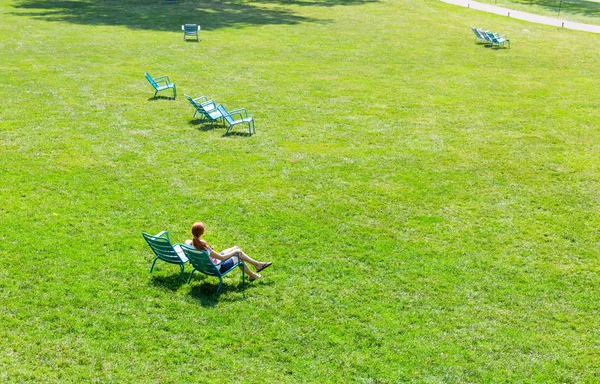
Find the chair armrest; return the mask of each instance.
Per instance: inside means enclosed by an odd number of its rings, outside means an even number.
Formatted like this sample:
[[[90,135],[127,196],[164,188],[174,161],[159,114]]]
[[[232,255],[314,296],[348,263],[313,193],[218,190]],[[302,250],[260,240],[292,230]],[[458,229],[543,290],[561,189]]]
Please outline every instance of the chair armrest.
[[[236,113],[230,113],[229,115],[232,119],[237,120],[242,120],[244,119],[244,115],[242,113],[238,112]],[[236,117],[239,116],[239,119]]]
[[[163,237],[163,235],[164,235],[168,232],[166,231],[162,231],[156,235],[152,236],[155,238]]]
[[[202,100],[202,102],[206,102],[208,101],[208,97],[206,96],[202,96],[192,99],[197,102],[197,101]]]
[[[162,81],[166,81],[164,80],[165,78],[167,82],[171,82],[170,81],[168,76],[160,76],[153,79],[155,82]]]
[[[231,114],[229,115],[239,114],[245,117],[248,117],[248,114],[245,108],[241,108],[228,112]],[[243,110],[244,114],[241,113]]]
[[[213,100],[210,100],[206,102],[201,104],[202,107],[212,106],[212,109],[216,110],[218,108]]]
[[[167,86],[172,84],[171,82],[165,79],[162,80],[159,80],[154,82],[158,85],[162,85],[163,84],[167,85]]]

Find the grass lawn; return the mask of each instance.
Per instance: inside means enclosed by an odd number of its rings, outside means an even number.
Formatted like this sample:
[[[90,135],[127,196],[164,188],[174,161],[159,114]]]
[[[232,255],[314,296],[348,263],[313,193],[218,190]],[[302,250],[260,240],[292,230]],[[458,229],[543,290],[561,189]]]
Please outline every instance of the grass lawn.
[[[443,383],[500,382],[594,383],[599,380],[600,319],[599,230],[600,149],[598,35],[527,23],[430,0],[182,1],[166,6],[159,0],[0,0],[0,269],[0,382],[178,383],[183,382]],[[174,242],[183,242],[197,219],[207,223],[207,241],[219,250],[238,244],[252,257],[275,262],[259,281],[240,287],[238,272],[226,276],[221,296],[212,295],[219,281],[196,274],[190,285],[178,282],[179,267],[161,263],[149,274],[152,256],[140,233],[168,230]],[[222,136],[226,129],[199,124],[183,94],[208,96],[231,109],[245,107],[256,120],[256,135]],[[469,24],[504,32],[511,38],[512,49],[490,49],[475,43]],[[177,85],[178,99],[152,98],[153,91],[142,75],[147,71],[153,76],[168,75]],[[201,23],[200,42],[183,43],[180,25],[187,22]]]
[[[600,25],[600,0],[477,0],[478,2],[490,4],[526,12],[577,22],[595,25]]]

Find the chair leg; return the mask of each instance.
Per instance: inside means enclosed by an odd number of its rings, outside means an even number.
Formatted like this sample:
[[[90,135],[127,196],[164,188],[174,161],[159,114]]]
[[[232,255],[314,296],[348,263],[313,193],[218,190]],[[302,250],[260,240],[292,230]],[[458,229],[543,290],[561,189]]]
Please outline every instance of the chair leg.
[[[188,285],[190,283],[192,276],[195,271],[195,269],[193,269],[190,273],[190,274],[187,281]]]
[[[222,284],[223,280],[222,282],[222,278],[223,277],[219,276],[220,282],[217,289],[215,294],[218,294],[220,291]]]
[[[245,274],[244,263],[240,263],[240,267],[242,271],[242,287],[244,287],[245,283]]]
[[[176,99],[176,87],[174,83],[173,85],[174,99]]]
[[[150,269],[150,273],[152,272],[156,262],[158,259],[158,258],[157,256],[154,260]]]
[[[184,265],[182,264],[180,264],[181,272],[179,276],[178,282],[179,280],[180,282],[184,274]]]

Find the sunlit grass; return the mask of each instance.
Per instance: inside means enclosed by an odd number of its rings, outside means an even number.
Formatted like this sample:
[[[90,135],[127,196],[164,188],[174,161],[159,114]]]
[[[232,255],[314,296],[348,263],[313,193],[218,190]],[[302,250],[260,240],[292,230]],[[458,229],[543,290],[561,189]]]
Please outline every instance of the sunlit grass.
[[[595,382],[598,359],[598,206],[600,141],[597,36],[473,12],[436,1],[323,2],[198,2],[189,0],[166,6],[160,1],[55,2],[0,0],[0,76],[0,199],[0,381],[5,382],[506,382]],[[239,245],[257,259],[274,261],[261,280],[241,288],[236,272],[225,279],[222,295],[213,296],[218,281],[197,275],[190,285],[177,282],[178,267],[161,263],[149,274],[152,256],[140,233],[168,230],[176,243],[184,241],[196,219],[207,223],[207,241],[217,248]],[[256,135],[223,137],[225,128],[200,125],[182,94],[206,95],[232,109],[245,106],[256,121]],[[512,49],[490,49],[475,43],[469,25],[491,26],[511,36]],[[147,71],[153,76],[168,75],[177,85],[178,99],[152,99],[153,91],[142,75]],[[200,22],[200,43],[182,41],[181,23]]]

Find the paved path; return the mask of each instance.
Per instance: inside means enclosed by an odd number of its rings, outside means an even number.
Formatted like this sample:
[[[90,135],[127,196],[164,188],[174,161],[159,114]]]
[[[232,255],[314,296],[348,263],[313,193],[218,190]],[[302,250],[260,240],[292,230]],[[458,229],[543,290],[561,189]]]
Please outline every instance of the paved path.
[[[484,11],[506,16],[517,19],[543,24],[571,29],[596,33],[600,33],[600,26],[566,21],[553,18],[509,9],[468,0],[440,0],[446,3],[468,7],[477,10]]]

